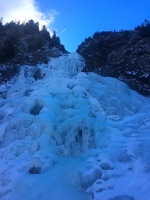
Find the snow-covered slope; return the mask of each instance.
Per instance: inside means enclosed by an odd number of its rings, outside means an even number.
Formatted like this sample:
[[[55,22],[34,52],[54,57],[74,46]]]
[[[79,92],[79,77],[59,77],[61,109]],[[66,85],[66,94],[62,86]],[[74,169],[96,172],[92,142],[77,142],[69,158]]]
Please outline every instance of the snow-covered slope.
[[[0,199],[5,200],[84,200],[92,199],[99,200],[150,200],[150,133],[150,99],[141,96],[135,92],[129,89],[127,85],[114,78],[105,78],[93,73],[86,74],[80,71],[84,68],[84,61],[76,52],[59,58],[51,58],[48,65],[30,66],[23,66],[19,76],[13,79],[5,85],[0,85],[0,93],[1,97],[0,102]]]

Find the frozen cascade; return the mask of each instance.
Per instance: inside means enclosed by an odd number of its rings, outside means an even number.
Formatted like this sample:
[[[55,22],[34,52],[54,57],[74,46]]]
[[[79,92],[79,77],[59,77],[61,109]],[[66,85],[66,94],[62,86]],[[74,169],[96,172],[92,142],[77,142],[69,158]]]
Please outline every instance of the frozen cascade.
[[[150,189],[146,184],[150,179],[150,162],[149,157],[150,149],[149,141],[150,137],[149,133],[150,123],[149,119],[150,113],[150,100],[129,89],[127,85],[114,78],[102,77],[93,73],[87,73],[81,72],[85,65],[83,58],[78,53],[73,53],[56,58],[50,58],[49,63],[36,66],[22,66],[19,76],[14,78],[5,85],[0,85],[0,161],[1,165],[0,170],[0,199],[5,200],[13,199],[14,200],[24,199],[33,200],[47,200],[52,198],[52,200],[59,200],[57,189],[60,193],[61,199],[68,200],[71,193],[65,194],[63,193],[69,190],[76,194],[73,199],[80,200],[86,199],[103,200],[114,199],[120,196],[130,199],[133,197],[138,200],[136,189],[140,188],[140,200],[144,200],[150,198],[150,192],[144,192]],[[120,189],[120,183],[130,181],[132,178],[132,183],[124,188]],[[68,173],[66,182],[62,181],[64,178],[61,173]],[[37,177],[31,178],[30,174],[39,174],[39,178]],[[51,190],[54,186],[59,187],[52,192],[49,192],[49,186]],[[138,182],[144,178],[142,187]],[[34,190],[27,194],[30,187]],[[68,180],[72,188],[68,188],[68,181]],[[45,184],[45,189],[42,188],[42,184]],[[19,186],[22,179],[23,185]],[[82,190],[86,193],[86,198],[82,191]],[[40,184],[40,177],[43,179]],[[64,190],[61,188],[64,183]],[[74,180],[70,179],[74,175]],[[132,176],[133,169],[135,174]],[[54,183],[53,187],[50,182]],[[137,176],[141,173],[141,177]],[[50,184],[46,184],[47,180]]]
[[[72,77],[79,72],[82,71],[82,70],[85,66],[84,60],[83,57],[82,57],[77,53],[70,53],[72,54],[65,55],[58,58],[51,58],[49,64],[50,69],[54,70],[55,72],[55,76],[57,72],[58,74],[62,75],[63,72],[63,76],[65,76],[65,72],[69,77]]]

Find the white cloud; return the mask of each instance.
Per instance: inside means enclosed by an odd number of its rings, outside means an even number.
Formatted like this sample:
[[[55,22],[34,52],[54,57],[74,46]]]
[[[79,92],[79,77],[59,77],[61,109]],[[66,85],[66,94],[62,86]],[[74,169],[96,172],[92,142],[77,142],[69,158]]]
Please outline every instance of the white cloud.
[[[52,10],[47,14],[41,12],[38,7],[36,3],[36,0],[11,0],[13,1],[7,0],[3,0],[5,1],[0,0],[0,8],[1,14],[0,12],[0,17],[3,17],[3,21],[4,23],[12,21],[17,21],[24,22],[29,20],[32,19],[36,22],[38,21],[40,25],[41,28],[43,26],[41,25],[46,25],[50,30],[50,26],[54,21],[57,14],[58,14],[54,9]]]

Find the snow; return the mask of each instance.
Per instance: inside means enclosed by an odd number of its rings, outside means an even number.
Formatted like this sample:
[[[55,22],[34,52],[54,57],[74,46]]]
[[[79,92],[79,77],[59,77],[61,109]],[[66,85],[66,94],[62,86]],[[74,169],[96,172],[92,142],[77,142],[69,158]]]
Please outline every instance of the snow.
[[[87,73],[81,72],[85,65],[83,58],[75,52],[58,58],[50,58],[49,63],[36,66],[22,66],[19,76],[14,78],[5,85],[0,85],[0,92],[1,96],[0,101],[0,199],[5,200],[27,200],[71,200],[100,200],[122,199],[131,200],[146,200],[150,199],[150,161],[149,157],[150,153],[150,99],[144,97],[129,89],[127,85],[120,81],[114,78],[102,77],[93,73]],[[41,74],[35,81],[34,74],[38,68]]]

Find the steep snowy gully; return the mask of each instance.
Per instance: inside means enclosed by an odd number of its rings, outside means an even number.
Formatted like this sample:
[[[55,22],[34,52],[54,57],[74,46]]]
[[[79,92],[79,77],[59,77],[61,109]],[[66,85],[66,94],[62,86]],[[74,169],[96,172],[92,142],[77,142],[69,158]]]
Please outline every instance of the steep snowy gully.
[[[19,76],[14,78],[10,82],[0,86],[0,196],[0,200],[99,200],[150,200],[150,195],[150,108],[150,99],[144,97],[129,89],[127,85],[114,78],[102,77],[93,73],[86,74],[80,71],[84,68],[84,59],[76,53],[55,58],[51,58],[47,65],[43,64],[38,66],[22,66]]]

